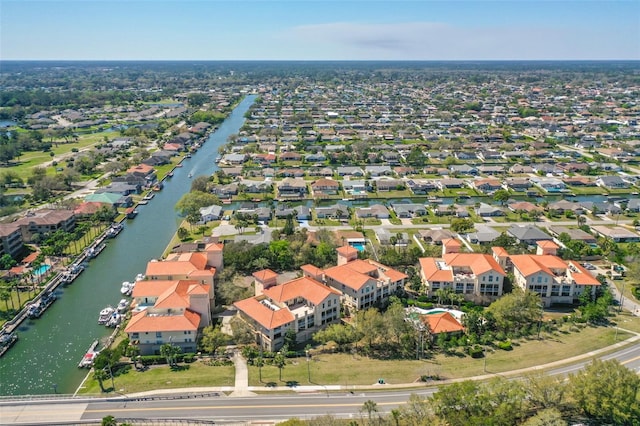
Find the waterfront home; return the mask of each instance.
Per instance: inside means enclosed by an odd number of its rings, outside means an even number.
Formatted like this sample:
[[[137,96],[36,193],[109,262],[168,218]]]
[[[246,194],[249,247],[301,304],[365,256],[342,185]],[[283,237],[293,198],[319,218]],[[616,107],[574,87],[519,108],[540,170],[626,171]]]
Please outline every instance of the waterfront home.
[[[16,258],[23,248],[24,243],[19,225],[15,223],[0,223],[0,257],[7,254],[14,258]]]
[[[374,204],[367,207],[361,207],[355,209],[355,217],[361,219],[366,218],[389,219],[390,215],[389,211],[385,205],[379,204]]]
[[[527,213],[538,212],[542,213],[544,209],[530,202],[526,201],[520,201],[516,202],[512,202],[507,205],[508,209],[513,212],[523,212]]]
[[[131,207],[133,204],[133,200],[131,196],[125,196],[121,194],[115,193],[105,192],[100,193],[96,193],[88,195],[84,197],[85,202],[96,202],[111,205],[117,208],[121,207],[124,208]]]
[[[370,188],[368,185],[368,181],[362,180],[344,180],[341,182],[345,193],[358,197],[367,197],[367,192]]]
[[[411,190],[413,194],[418,195],[424,195],[428,193],[428,191],[433,191],[437,190],[437,187],[433,180],[419,179],[410,179],[406,181],[407,187]]]
[[[140,164],[130,167],[127,171],[127,173],[136,176],[143,178],[148,184],[153,184],[157,180],[156,171],[152,166],[144,164]]]
[[[504,189],[511,189],[515,191],[524,191],[531,187],[531,183],[528,178],[507,177],[505,180],[503,185]]]
[[[349,210],[348,206],[339,204],[335,204],[335,205],[323,207],[316,207],[315,210],[317,218],[322,219],[328,218],[333,219],[345,219],[349,218]]]
[[[395,212],[398,218],[409,218],[426,215],[427,213],[426,207],[422,204],[412,203],[393,203],[391,206]]]
[[[222,158],[220,162],[224,164],[233,165],[240,165],[244,163],[247,159],[247,155],[245,154],[233,153],[231,154],[225,154]]]
[[[382,178],[375,181],[377,191],[383,191],[385,192],[397,190],[405,190],[405,184],[403,180],[397,179]]]
[[[133,300],[134,312],[125,329],[132,345],[139,347],[141,355],[160,354],[160,347],[166,343],[178,346],[186,353],[196,351],[196,344],[199,330],[211,324],[211,300],[212,285],[200,283],[196,280],[179,280],[169,280],[137,281],[132,294]]]
[[[483,217],[488,217],[503,216],[506,214],[500,208],[484,203],[480,203],[480,205],[475,208],[475,212],[478,216]]]
[[[275,213],[275,217],[280,219],[285,218],[290,215],[299,220],[307,220],[311,219],[311,212],[310,208],[304,205],[293,207],[287,207],[283,205],[279,204],[276,208]]]
[[[340,186],[339,182],[331,179],[318,179],[310,184],[312,192],[315,197],[329,195],[335,195],[338,193]]]
[[[337,167],[337,172],[339,176],[346,176],[363,177],[365,174],[362,168],[361,167],[353,166],[341,166]]]
[[[471,182],[470,187],[477,190],[485,193],[490,194],[494,192],[502,187],[502,184],[499,179],[489,178],[479,179],[475,179]]]
[[[341,293],[309,276],[305,276],[277,285],[276,280],[277,274],[273,273],[269,274],[259,272],[253,275],[255,279],[256,293],[260,288],[260,294],[234,303],[238,316],[249,325],[256,335],[256,343],[265,351],[276,351],[283,346],[286,333],[291,330],[296,333],[296,341],[306,341],[311,339],[314,333],[339,320],[340,316],[340,301]]]
[[[572,212],[575,214],[583,214],[584,210],[583,206],[579,203],[569,201],[565,200],[558,200],[558,201],[547,204],[547,209],[550,211],[556,212],[560,214],[563,214],[568,211]]]
[[[535,185],[542,189],[546,192],[551,193],[555,193],[562,192],[566,189],[566,185],[561,180],[552,178],[547,178],[533,177],[529,180]]]
[[[205,224],[211,221],[219,220],[221,216],[222,211],[222,207],[218,205],[212,205],[200,208],[199,211],[201,218],[200,222]]]
[[[301,198],[307,193],[307,188],[306,183],[303,179],[297,178],[286,178],[277,183],[278,197],[282,199]]]
[[[629,183],[625,181],[619,176],[600,176],[595,181],[598,186],[609,189],[625,189],[630,187]]]
[[[514,285],[522,289],[538,293],[546,307],[556,303],[574,303],[586,291],[593,295],[600,282],[594,277],[581,265],[577,262],[572,260],[566,261],[554,255],[536,255],[525,254],[521,255],[509,255],[509,262],[513,265]]]
[[[436,184],[441,190],[443,190],[447,188],[461,188],[465,185],[464,180],[455,178],[446,178],[442,179],[439,179]]]
[[[37,234],[41,236],[54,233],[59,230],[67,232],[71,232],[75,228],[76,220],[74,213],[70,210],[60,209],[42,209],[28,212],[25,216],[13,222],[13,225],[19,226],[23,242],[32,242],[33,236]]]

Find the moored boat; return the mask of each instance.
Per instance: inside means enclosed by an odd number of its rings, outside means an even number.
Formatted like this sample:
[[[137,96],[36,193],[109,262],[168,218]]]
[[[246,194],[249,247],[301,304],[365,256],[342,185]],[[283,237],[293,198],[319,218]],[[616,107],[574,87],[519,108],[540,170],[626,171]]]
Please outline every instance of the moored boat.
[[[122,231],[123,227],[124,226],[120,223],[115,223],[107,230],[106,235],[108,238],[112,238],[116,236]]]
[[[109,321],[115,310],[112,306],[107,306],[107,307],[101,310],[99,314],[98,323],[99,324],[105,324]]]
[[[131,295],[132,292],[135,284],[131,282],[126,281],[124,282],[123,282],[120,290],[121,294],[126,295]]]
[[[14,333],[3,333],[1,334],[0,335],[0,358],[7,351],[8,351],[11,346],[18,340],[18,335]]]
[[[119,312],[114,312],[109,318],[105,324],[108,327],[115,327],[120,324],[122,320],[122,316]]]
[[[120,313],[122,313],[126,311],[128,309],[129,305],[129,301],[126,299],[121,299],[119,303],[116,308],[116,311]]]
[[[96,349],[100,341],[95,340],[91,345],[87,351],[78,365],[78,368],[88,368],[92,367],[94,361],[99,352]]]
[[[55,301],[57,297],[54,293],[47,291],[42,296],[39,300],[28,305],[27,312],[27,316],[32,319],[40,317],[45,310]]]

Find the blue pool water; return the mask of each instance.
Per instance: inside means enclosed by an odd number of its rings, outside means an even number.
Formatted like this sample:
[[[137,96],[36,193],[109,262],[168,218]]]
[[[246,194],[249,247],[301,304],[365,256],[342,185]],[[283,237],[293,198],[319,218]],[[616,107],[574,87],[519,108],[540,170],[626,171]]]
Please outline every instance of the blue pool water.
[[[51,266],[47,264],[44,264],[42,265],[33,271],[35,275],[42,275],[48,271],[51,267]]]
[[[350,245],[356,249],[361,252],[365,250],[365,244],[361,243],[350,243]]]

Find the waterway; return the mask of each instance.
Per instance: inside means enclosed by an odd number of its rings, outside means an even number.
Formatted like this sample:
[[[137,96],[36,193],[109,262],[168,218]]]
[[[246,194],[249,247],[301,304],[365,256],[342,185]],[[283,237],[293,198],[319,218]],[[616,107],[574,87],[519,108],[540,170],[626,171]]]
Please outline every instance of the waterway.
[[[123,281],[132,281],[138,273],[144,273],[148,261],[161,255],[176,230],[180,220],[173,207],[181,196],[190,189],[191,180],[188,175],[212,174],[217,168],[214,161],[218,153],[218,148],[226,143],[228,136],[238,132],[244,121],[244,115],[255,99],[254,94],[244,98],[229,116],[192,157],[183,161],[183,167],[175,169],[173,178],[166,180],[164,188],[147,205],[138,207],[139,213],[135,219],[126,222],[124,231],[109,241],[103,252],[89,263],[86,271],[67,287],[60,287],[55,291],[59,299],[38,319],[24,321],[18,330],[19,340],[0,360],[0,395],[27,395],[61,393],[73,393],[88,371],[80,369],[76,366],[94,339],[105,339],[113,330],[97,324],[98,312],[108,304],[115,306],[122,297],[119,290]]]

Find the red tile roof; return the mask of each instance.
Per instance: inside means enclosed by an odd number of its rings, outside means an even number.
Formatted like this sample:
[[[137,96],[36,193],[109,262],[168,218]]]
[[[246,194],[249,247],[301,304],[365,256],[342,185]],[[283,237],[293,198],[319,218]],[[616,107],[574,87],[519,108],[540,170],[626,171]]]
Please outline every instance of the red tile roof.
[[[146,310],[133,315],[125,329],[125,333],[139,333],[146,332],[153,333],[158,332],[181,331],[197,331],[200,320],[200,314],[186,309],[183,313],[172,315],[157,315],[149,314]]]
[[[455,332],[459,332],[465,330],[461,323],[456,320],[451,313],[447,312],[425,315],[421,317],[422,321],[429,326],[429,329],[432,334],[446,333]]]
[[[317,305],[323,301],[331,294],[341,296],[340,292],[313,279],[308,277],[302,277],[264,290],[264,294],[272,300],[279,303],[283,303],[301,297],[310,302]]]
[[[253,297],[233,303],[234,306],[262,326],[268,329],[272,329],[290,323],[296,319],[288,309],[283,309],[273,310],[263,304],[257,299],[257,298]]]

